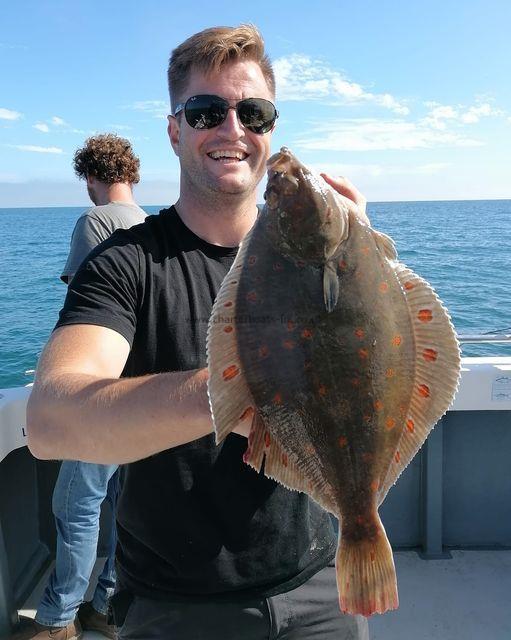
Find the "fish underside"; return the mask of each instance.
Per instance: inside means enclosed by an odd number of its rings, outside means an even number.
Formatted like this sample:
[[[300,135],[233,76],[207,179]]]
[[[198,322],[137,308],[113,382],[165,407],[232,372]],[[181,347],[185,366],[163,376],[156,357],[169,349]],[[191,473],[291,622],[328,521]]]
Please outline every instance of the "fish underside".
[[[209,396],[218,443],[247,416],[252,416],[252,426],[244,461],[290,488],[305,492],[339,519],[339,541],[336,562],[340,607],[345,613],[369,615],[398,607],[397,585],[392,552],[377,510],[387,493],[451,403],[458,385],[460,363],[459,348],[450,318],[430,285],[399,262],[391,239],[367,226],[343,205],[321,179],[310,173],[286,148],[271,158],[266,206],[244,242],[215,302],[208,331]]]

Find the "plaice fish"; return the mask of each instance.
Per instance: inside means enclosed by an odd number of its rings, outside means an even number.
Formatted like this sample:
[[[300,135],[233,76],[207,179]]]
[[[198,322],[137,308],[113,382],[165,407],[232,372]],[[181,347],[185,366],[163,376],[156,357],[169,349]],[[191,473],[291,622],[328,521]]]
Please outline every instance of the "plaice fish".
[[[287,148],[270,158],[264,209],[239,249],[238,255],[217,296],[208,329],[209,398],[218,443],[246,417],[253,416],[244,462],[263,472],[291,489],[305,492],[339,519],[339,544],[335,560],[341,611],[368,616],[398,607],[398,593],[392,551],[378,513],[378,507],[452,401],[458,386],[460,367],[459,346],[448,313],[429,284],[398,261],[393,240],[360,221],[327,184],[298,161]]]

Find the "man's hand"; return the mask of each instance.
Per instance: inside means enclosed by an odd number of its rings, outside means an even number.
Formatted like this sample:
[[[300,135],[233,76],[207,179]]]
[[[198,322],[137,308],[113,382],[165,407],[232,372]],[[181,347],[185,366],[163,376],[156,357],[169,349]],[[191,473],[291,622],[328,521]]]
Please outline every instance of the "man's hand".
[[[324,173],[320,174],[327,183],[340,195],[341,199],[347,207],[357,215],[362,222],[370,226],[370,221],[366,214],[366,199],[356,188],[350,181],[343,177],[338,177],[334,178]]]

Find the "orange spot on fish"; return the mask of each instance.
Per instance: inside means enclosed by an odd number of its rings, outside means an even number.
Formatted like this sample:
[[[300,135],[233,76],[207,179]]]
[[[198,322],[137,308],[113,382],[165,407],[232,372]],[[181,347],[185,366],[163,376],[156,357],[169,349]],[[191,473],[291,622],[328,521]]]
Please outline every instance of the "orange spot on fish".
[[[257,261],[257,256],[253,255],[252,255],[248,257],[247,262],[249,266],[253,266]]]
[[[365,334],[363,329],[359,327],[355,329],[354,333],[357,338],[361,339],[363,338]]]
[[[426,398],[430,397],[430,390],[428,386],[424,384],[420,384],[422,385],[419,385],[418,390],[419,394],[423,397]]]
[[[383,404],[380,400],[376,400],[374,404],[374,409],[377,411],[381,411],[383,408]]]
[[[250,302],[256,302],[258,298],[258,295],[256,291],[254,290],[252,291],[251,291],[247,294],[246,299]]]
[[[363,255],[368,255],[370,252],[370,248],[371,247],[365,246],[360,249],[362,250],[360,250]]]
[[[253,407],[250,406],[245,409],[245,410],[241,415],[239,419],[241,421],[245,419],[254,414],[254,410]]]
[[[372,417],[370,414],[365,414],[363,417],[364,422],[369,423],[371,421]]]
[[[267,346],[263,345],[264,346],[259,347],[258,352],[259,357],[262,358],[266,358],[269,354],[269,350]]]
[[[387,428],[388,429],[390,430],[394,428],[396,423],[395,419],[391,418],[388,418],[385,423]]]
[[[400,452],[398,451],[396,451],[395,456],[395,462],[398,463],[400,462]]]
[[[390,368],[388,368],[387,370],[386,368],[385,376],[388,378],[394,377],[395,373],[394,369]]]
[[[399,335],[397,335],[393,337],[392,341],[392,345],[395,346],[400,346],[402,342],[402,337]]]
[[[279,392],[278,392],[274,395],[273,400],[274,404],[281,404],[282,402],[282,394]]]
[[[301,336],[306,339],[311,339],[313,335],[313,333],[311,329],[306,328],[301,332]]]
[[[271,439],[270,435],[268,431],[266,431],[264,435],[264,440],[266,448],[268,448],[269,447],[271,443]]]
[[[233,331],[233,327],[231,326],[227,326],[224,328],[224,332],[227,333],[231,333]]]
[[[429,322],[433,319],[433,315],[431,310],[427,309],[423,309],[419,311],[417,316],[420,321],[425,323]]]
[[[341,259],[340,259],[338,263],[340,269],[342,270],[346,270],[348,265],[347,264],[345,260]]]
[[[358,350],[358,354],[361,359],[367,359],[368,355],[368,350],[364,348],[362,348]]]
[[[233,302],[232,301],[228,301],[224,304],[224,308],[225,307],[227,308],[232,306],[233,304]]]
[[[404,418],[406,416],[407,410],[407,409],[404,405],[400,405],[399,408],[399,412],[400,416]]]
[[[412,290],[415,286],[412,282],[408,281],[404,283],[404,288],[409,291],[410,290]]]
[[[343,436],[341,436],[338,441],[339,445],[341,448],[346,447],[348,442],[347,437]]]
[[[273,264],[273,270],[276,271],[282,271],[283,269],[283,265],[279,262],[277,262]]]
[[[432,362],[436,361],[438,356],[438,352],[436,350],[428,348],[423,350],[423,358],[427,361]]]
[[[414,432],[414,428],[415,428],[414,422],[412,419],[408,419],[406,422],[406,426],[409,432],[412,433]]]
[[[389,287],[387,283],[386,282],[382,282],[381,284],[380,282],[379,288],[380,292],[384,293],[388,291]]]
[[[283,453],[282,456],[282,463],[286,468],[288,465],[288,457],[286,453]]]
[[[292,331],[294,330],[296,325],[295,324],[293,321],[288,321],[287,326],[288,331]]]
[[[269,353],[270,353],[268,347],[267,347],[263,345],[262,347],[259,347],[259,351],[258,351],[260,359],[261,358],[266,358]]]
[[[289,350],[294,349],[296,345],[294,341],[290,340],[285,340],[281,343],[284,348]]]
[[[372,483],[371,481],[370,487],[373,492],[375,492],[378,490],[379,486],[379,485],[378,481],[373,481]]]
[[[360,384],[360,378],[352,378],[351,380],[351,384],[356,387],[358,387]]]
[[[231,365],[223,371],[222,375],[224,380],[227,381],[231,380],[239,374],[239,369],[237,365]]]
[[[324,386],[326,385],[320,385],[318,389],[318,392],[321,397],[325,397],[327,393],[327,388]]]

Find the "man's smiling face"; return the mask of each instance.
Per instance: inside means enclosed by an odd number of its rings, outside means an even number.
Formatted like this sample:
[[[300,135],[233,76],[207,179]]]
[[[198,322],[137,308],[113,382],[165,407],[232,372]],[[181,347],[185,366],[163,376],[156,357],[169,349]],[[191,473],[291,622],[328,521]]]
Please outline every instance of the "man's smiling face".
[[[193,191],[199,196],[229,194],[252,195],[266,171],[266,162],[270,154],[271,132],[264,134],[257,134],[250,131],[241,124],[234,109],[230,109],[224,122],[215,128],[198,130],[187,124],[183,111],[169,121],[169,133],[173,149],[180,159],[181,171],[181,186]],[[232,106],[241,99],[257,97],[273,101],[273,97],[258,64],[252,61],[241,61],[223,66],[219,72],[206,75],[197,69],[192,70],[186,90],[180,98],[183,103],[191,96],[203,94],[212,94],[227,99]]]

